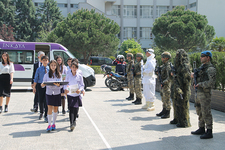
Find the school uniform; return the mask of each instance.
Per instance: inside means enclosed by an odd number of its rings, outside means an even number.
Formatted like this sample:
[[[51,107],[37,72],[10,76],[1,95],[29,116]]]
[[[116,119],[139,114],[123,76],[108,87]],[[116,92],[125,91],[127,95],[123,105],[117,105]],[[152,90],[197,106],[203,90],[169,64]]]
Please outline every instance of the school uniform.
[[[67,96],[69,108],[70,112],[69,111],[70,121],[71,125],[74,124],[79,110],[79,107],[83,106],[82,105],[82,103],[80,93],[79,94],[75,93],[68,93]],[[72,85],[76,85],[77,84],[80,91],[84,90],[84,87],[83,78],[80,74],[76,73],[76,75],[71,74],[73,73],[68,73],[70,74],[67,74],[65,81],[68,82],[68,86]],[[67,89],[67,85],[65,85],[64,88],[64,90]]]
[[[10,64],[6,64],[8,65],[4,66],[1,61],[0,64],[0,97],[10,97],[11,93],[11,87],[12,85],[10,83],[11,78],[10,74],[15,72],[13,63],[10,62]]]
[[[47,111],[48,109],[46,103],[46,87],[42,88],[41,85],[42,81],[43,83],[43,78],[45,74],[49,72],[49,68],[47,65],[46,67],[43,66],[39,67],[36,71],[34,81],[34,82],[38,84],[36,86],[38,94],[39,103],[40,113],[43,114],[45,108],[45,113],[44,117],[48,116],[47,115]]]
[[[59,89],[63,88],[63,86],[57,87],[59,86],[54,85],[56,86],[48,86],[47,84],[46,89],[46,99],[47,105],[56,106],[61,106],[61,90]],[[62,77],[60,78],[56,78],[55,72],[54,74],[53,72],[54,78],[53,77],[51,78],[49,77],[49,73],[47,73],[44,75],[43,82],[54,81],[62,81]]]

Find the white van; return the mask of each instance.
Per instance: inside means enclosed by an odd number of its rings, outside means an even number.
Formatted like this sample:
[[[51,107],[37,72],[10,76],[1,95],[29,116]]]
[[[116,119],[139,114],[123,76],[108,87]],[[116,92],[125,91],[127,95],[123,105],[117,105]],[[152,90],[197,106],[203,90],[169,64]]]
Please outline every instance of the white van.
[[[63,57],[64,61],[66,62],[69,57],[74,58],[73,54],[70,53],[68,49],[61,45],[56,43],[49,43],[27,42],[18,42],[0,41],[0,51],[1,55],[5,50],[9,55],[10,59],[14,64],[15,71],[14,76],[14,82],[12,86],[15,87],[20,86],[31,86],[32,77],[33,69],[33,65],[35,62],[35,58],[37,61],[37,54],[39,51],[43,51],[49,58],[51,60],[55,59],[55,57],[59,55]],[[82,71],[84,80],[85,88],[88,87],[94,86],[96,82],[94,71],[91,67],[88,66],[83,64],[79,64],[79,69]]]

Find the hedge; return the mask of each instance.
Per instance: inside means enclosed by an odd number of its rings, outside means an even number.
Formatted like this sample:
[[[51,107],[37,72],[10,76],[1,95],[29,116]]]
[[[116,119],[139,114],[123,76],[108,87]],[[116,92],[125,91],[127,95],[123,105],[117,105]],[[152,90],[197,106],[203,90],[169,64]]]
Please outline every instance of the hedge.
[[[215,67],[217,72],[216,77],[216,82],[215,89],[221,90],[224,91],[225,85],[225,53],[223,52],[212,52],[213,57],[212,58],[212,63]],[[200,67],[201,63],[200,58],[201,54],[200,52],[198,53],[189,54],[190,62],[193,68],[193,62],[196,61],[196,66],[197,68]],[[159,66],[162,65],[161,56],[156,56],[156,59]],[[176,55],[176,53],[172,53],[172,59],[171,57],[170,62],[174,62],[174,59]]]

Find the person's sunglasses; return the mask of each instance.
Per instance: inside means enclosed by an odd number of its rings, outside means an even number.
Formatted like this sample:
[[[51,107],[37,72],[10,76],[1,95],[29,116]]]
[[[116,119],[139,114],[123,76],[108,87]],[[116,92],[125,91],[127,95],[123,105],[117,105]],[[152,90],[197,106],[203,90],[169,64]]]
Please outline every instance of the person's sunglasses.
[[[201,55],[202,58],[207,56],[205,55]]]

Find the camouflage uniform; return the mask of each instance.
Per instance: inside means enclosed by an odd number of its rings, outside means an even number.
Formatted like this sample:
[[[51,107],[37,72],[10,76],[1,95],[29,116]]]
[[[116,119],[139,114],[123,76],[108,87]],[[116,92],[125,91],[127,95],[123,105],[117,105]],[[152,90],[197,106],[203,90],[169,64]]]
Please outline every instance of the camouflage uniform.
[[[134,93],[134,80],[133,73],[132,69],[134,62],[135,61],[132,60],[128,61],[128,64],[126,68],[127,77],[128,83],[128,87],[130,91],[131,95],[132,94]]]
[[[198,122],[199,127],[205,127],[205,123],[207,129],[212,129],[213,122],[212,118],[211,109],[211,90],[212,86],[214,86],[216,79],[215,80],[216,74],[216,70],[212,64],[210,63],[212,62],[207,62],[209,63],[203,64],[203,69],[200,71],[199,71],[197,79],[197,84],[199,85],[197,91],[197,98],[195,99],[196,109],[197,114],[199,117],[199,124]]]
[[[134,90],[137,98],[142,99],[141,84],[141,62],[136,62],[134,66],[134,76],[135,74],[134,79],[134,88],[135,86]]]
[[[189,111],[189,101],[191,93],[190,87],[191,85],[191,66],[189,60],[188,54],[182,49],[178,49],[180,50],[177,50],[175,62],[175,67],[176,69],[173,82],[174,82],[173,88],[173,92],[174,92],[173,96],[174,116],[177,120],[177,127],[189,127],[191,126],[190,122]]]
[[[166,62],[161,66],[160,65],[161,71],[161,77],[164,85],[161,90],[160,94],[162,99],[163,104],[163,108],[167,109],[165,110],[169,110],[171,109],[170,94],[171,81],[170,74],[171,66],[170,68],[170,64],[168,61]]]

